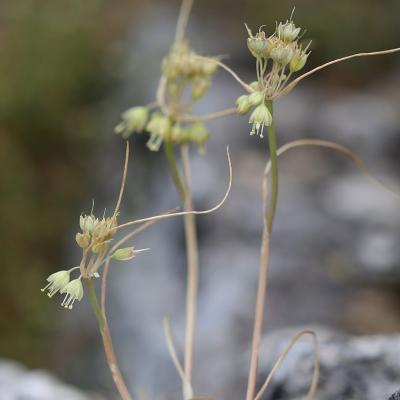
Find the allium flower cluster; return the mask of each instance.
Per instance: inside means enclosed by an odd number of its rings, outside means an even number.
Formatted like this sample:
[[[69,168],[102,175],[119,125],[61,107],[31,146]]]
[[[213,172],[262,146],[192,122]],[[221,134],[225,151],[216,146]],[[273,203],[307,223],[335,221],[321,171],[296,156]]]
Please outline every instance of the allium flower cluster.
[[[80,217],[79,224],[82,231],[76,234],[76,241],[81,248],[86,249],[90,249],[92,253],[99,254],[104,253],[111,238],[115,235],[116,231],[117,221],[116,217],[98,219],[94,215],[81,215]]]
[[[65,294],[64,298],[61,304],[65,309],[72,309],[75,301],[80,301],[83,297],[84,291],[81,278],[90,279],[99,277],[98,269],[103,266],[106,259],[111,259],[119,261],[126,261],[135,257],[137,253],[144,250],[137,250],[133,247],[112,249],[107,253],[108,247],[112,239],[116,232],[117,224],[116,216],[101,219],[97,218],[92,214],[89,215],[81,215],[79,221],[81,232],[76,234],[76,241],[83,250],[83,256],[79,266],[74,267],[68,270],[63,270],[53,273],[46,279],[48,283],[42,290],[42,292],[47,292],[48,297],[53,297],[56,293]],[[76,279],[71,279],[71,273],[78,269],[80,273]]]
[[[272,117],[268,107],[268,103],[278,96],[289,80],[293,73],[300,71],[306,63],[309,53],[307,52],[309,45],[304,49],[299,42],[301,29],[294,24],[292,20],[278,23],[277,22],[275,31],[271,36],[267,37],[265,32],[260,29],[254,36],[250,29],[246,26],[249,36],[247,40],[247,44],[250,52],[256,58],[257,80],[250,85],[251,90],[249,94],[240,96],[236,102],[238,114],[243,115],[253,109],[248,122],[252,125],[250,135],[256,134],[263,138],[263,132],[264,126],[269,126],[272,122]]]
[[[146,146],[152,151],[158,151],[164,141],[175,144],[194,143],[200,146],[200,150],[204,150],[204,145],[210,136],[204,125],[198,122],[192,123],[183,122],[180,117],[188,111],[193,105],[197,101],[205,95],[211,83],[212,78],[217,69],[218,65],[213,58],[200,57],[190,48],[186,39],[174,44],[170,52],[164,59],[162,63],[163,76],[166,82],[166,93],[168,100],[164,107],[151,113],[148,107],[134,107],[127,110],[121,115],[122,120],[115,128],[115,132],[127,140],[131,134],[146,131],[151,135]]]

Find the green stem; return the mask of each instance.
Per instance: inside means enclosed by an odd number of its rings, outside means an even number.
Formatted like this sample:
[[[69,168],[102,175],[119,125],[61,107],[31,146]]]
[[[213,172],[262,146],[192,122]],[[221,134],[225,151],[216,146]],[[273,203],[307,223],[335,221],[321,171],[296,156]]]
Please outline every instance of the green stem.
[[[94,312],[98,322],[100,331],[102,335],[104,334],[105,326],[105,321],[97,296],[94,286],[93,281],[90,279],[85,279],[85,282],[88,288],[88,295]]]
[[[167,160],[168,163],[171,171],[174,182],[177,189],[182,200],[183,199],[185,198],[185,190],[178,171],[173,145],[171,142],[164,142],[164,149]]]
[[[277,145],[276,138],[276,134],[274,118],[272,119],[272,124],[268,128],[268,142],[270,155],[271,165],[271,190],[269,207],[268,212],[268,227],[270,233],[272,230],[273,223],[276,212],[278,197],[279,182],[278,169]],[[273,102],[268,100],[267,106],[272,116],[273,117]]]

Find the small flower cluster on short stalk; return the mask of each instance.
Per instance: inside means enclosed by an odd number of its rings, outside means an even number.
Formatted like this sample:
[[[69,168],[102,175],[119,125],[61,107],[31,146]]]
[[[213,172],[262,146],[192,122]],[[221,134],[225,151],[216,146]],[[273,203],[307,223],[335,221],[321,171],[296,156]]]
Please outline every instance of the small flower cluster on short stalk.
[[[65,295],[61,305],[67,309],[72,309],[75,301],[80,301],[83,297],[84,291],[82,283],[82,278],[88,279],[97,278],[100,276],[98,272],[99,268],[104,265],[106,258],[121,261],[126,261],[135,257],[137,253],[144,250],[137,250],[133,247],[115,249],[112,254],[107,253],[108,247],[112,239],[116,232],[117,224],[116,216],[101,219],[97,218],[92,214],[88,215],[81,215],[79,221],[81,232],[76,233],[76,242],[83,250],[83,256],[80,265],[67,270],[63,270],[53,273],[48,277],[46,286],[41,289],[42,292],[47,292],[48,297],[52,298],[55,294],[59,293]],[[79,276],[71,281],[71,274],[79,269]]]
[[[250,93],[239,97],[236,102],[238,115],[243,115],[253,110],[248,121],[252,126],[250,134],[252,135],[256,134],[263,138],[263,127],[272,125],[272,116],[267,106],[268,102],[279,96],[282,90],[288,82],[293,73],[300,71],[304,66],[309,55],[308,48],[310,44],[305,48],[299,43],[301,30],[299,27],[296,27],[292,20],[278,23],[277,22],[275,31],[271,36],[267,37],[265,32],[260,29],[254,36],[250,29],[246,26],[249,36],[247,40],[247,44],[250,52],[256,58],[257,74],[257,81],[250,84]]]
[[[191,92],[191,100],[196,101],[203,97],[206,93],[211,83],[212,78],[216,71],[218,66],[213,59],[202,58],[191,49],[187,40],[183,40],[174,44],[169,54],[162,60],[162,72],[167,81],[167,87],[168,95],[173,98],[181,95],[186,86],[190,86]]]
[[[175,144],[194,143],[199,145],[200,151],[204,151],[204,145],[210,136],[204,125],[198,122],[192,123],[180,121],[180,116],[188,112],[196,102],[206,94],[218,66],[213,58],[200,57],[190,48],[186,39],[174,44],[169,54],[162,60],[162,72],[165,79],[168,102],[167,110],[157,110],[151,113],[149,108],[140,106],[131,108],[122,113],[120,122],[115,128],[115,132],[126,139],[132,134],[146,131],[151,135],[146,146],[152,151],[158,151],[164,141]],[[186,98],[186,104],[183,103]]]
[[[92,214],[88,215],[81,215],[80,218],[79,223],[81,231],[76,234],[76,242],[84,251],[89,250],[95,254],[100,254],[104,253],[110,241],[116,232],[117,221],[116,217],[111,217],[99,219]]]

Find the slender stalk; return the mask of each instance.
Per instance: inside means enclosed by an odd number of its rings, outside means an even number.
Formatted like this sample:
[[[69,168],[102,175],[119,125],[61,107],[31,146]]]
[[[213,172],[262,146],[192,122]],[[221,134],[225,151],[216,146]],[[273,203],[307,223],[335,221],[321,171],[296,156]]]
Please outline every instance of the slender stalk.
[[[186,214],[184,217],[184,223],[187,254],[187,281],[186,304],[186,317],[185,340],[185,349],[184,370],[187,381],[191,384],[192,380],[194,346],[196,323],[199,266],[198,255],[198,247],[195,217],[193,214]],[[181,155],[185,189],[185,195],[183,199],[184,210],[187,212],[193,211],[193,205],[191,187],[191,182],[189,156],[189,149],[187,144],[181,146]]]
[[[266,286],[269,262],[270,240],[270,234],[266,223],[264,223],[260,256],[259,274],[255,316],[254,324],[252,345],[250,365],[246,400],[253,400],[255,393],[257,373],[258,366],[259,350],[262,332],[263,320],[265,304]]]
[[[268,213],[268,228],[271,233],[272,227],[276,211],[277,206],[279,185],[278,166],[277,146],[276,139],[276,134],[274,118],[272,118],[272,124],[268,128],[268,141],[270,157],[271,167],[271,194]],[[270,112],[272,116],[273,116],[273,101],[268,101],[267,105]]]
[[[182,2],[176,27],[175,38],[175,42],[179,41],[183,39],[184,39],[186,29],[190,15],[192,7],[193,7],[194,0],[183,0]]]
[[[164,144],[164,149],[167,160],[168,163],[171,171],[174,182],[175,185],[177,189],[182,200],[185,198],[185,189],[180,177],[177,166],[174,151],[173,145],[170,141],[165,141]]]
[[[185,380],[183,388],[185,399],[192,390],[191,387],[193,364],[194,347],[196,324],[198,284],[199,269],[197,236],[196,227],[195,214],[184,214],[184,222],[186,249],[187,265],[186,304],[185,348],[184,351],[184,370]],[[181,146],[181,155],[183,175],[183,182],[181,181],[177,167],[173,145],[165,142],[164,146],[165,152],[175,185],[181,198],[185,213],[191,213],[193,210],[193,204],[191,188],[191,180],[189,154],[189,149],[187,144]]]
[[[88,296],[99,326],[100,332],[103,336],[104,333],[105,327],[105,319],[103,314],[99,303],[97,297],[92,279],[85,279],[85,282],[88,289]]]
[[[133,400],[127,388],[119,368],[118,362],[115,354],[109,329],[105,316],[100,306],[95,290],[94,285],[91,279],[86,279],[85,281],[88,288],[88,294],[93,310],[98,321],[100,332],[102,337],[103,345],[108,365],[115,384],[122,400]]]
[[[270,244],[270,236],[272,229],[273,221],[276,209],[278,194],[278,167],[277,160],[276,137],[274,119],[272,124],[268,129],[269,146],[271,167],[272,180],[271,185],[270,205],[268,208],[268,203],[266,177],[264,177],[263,184],[263,204],[264,222],[260,254],[259,275],[254,324],[250,365],[246,400],[254,400],[255,394],[260,344],[262,333],[264,314],[269,264]],[[272,102],[268,102],[268,107],[272,116],[273,112]]]

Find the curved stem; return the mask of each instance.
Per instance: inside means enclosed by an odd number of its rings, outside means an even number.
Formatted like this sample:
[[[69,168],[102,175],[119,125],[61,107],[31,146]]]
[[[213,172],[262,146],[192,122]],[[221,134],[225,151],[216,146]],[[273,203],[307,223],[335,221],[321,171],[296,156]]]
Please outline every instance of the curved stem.
[[[389,54],[400,52],[400,48],[392,48],[394,49],[382,50],[384,51],[367,52],[354,54],[330,61],[311,70],[305,73],[297,78],[291,82],[278,94],[276,98],[278,98],[286,94],[292,90],[300,81],[309,76],[320,70],[332,65],[351,59],[361,57],[365,57]]]
[[[215,58],[206,57],[198,55],[196,55],[197,58],[216,63],[216,64],[230,74],[242,87],[250,93],[251,93],[255,90],[254,89],[240,78],[232,69],[225,64],[223,63],[219,60]]]
[[[330,141],[315,139],[298,139],[285,144],[278,149],[277,154],[278,157],[288,151],[298,147],[318,147],[331,149],[341,153],[347,157],[367,176],[370,181],[384,189],[397,199],[400,199],[400,191],[394,189],[378,178],[373,175],[364,161],[348,148],[340,144]],[[267,181],[271,168],[271,163],[268,161],[264,173],[264,183]]]
[[[178,191],[181,198],[182,199],[184,199],[185,195],[185,189],[180,177],[176,163],[176,160],[173,145],[171,142],[165,140],[164,145],[164,149],[167,160],[168,163],[171,171],[174,182],[175,185]]]
[[[278,170],[278,160],[277,151],[276,134],[274,118],[272,118],[272,124],[268,128],[268,138],[269,148],[271,167],[271,173],[272,177],[271,184],[271,194],[268,213],[268,228],[271,233],[272,227],[276,211],[278,198],[279,181]],[[269,111],[273,117],[273,102],[269,101],[267,104]]]
[[[227,116],[232,115],[236,113],[236,107],[232,108],[229,108],[222,110],[202,115],[185,114],[179,117],[180,122],[181,121],[189,122],[198,121],[207,121]]]
[[[85,281],[88,288],[88,294],[94,312],[98,321],[104,349],[108,365],[115,384],[122,400],[133,400],[127,388],[121,373],[114,350],[108,324],[104,313],[103,313],[98,300],[93,283],[91,279],[86,279]]]
[[[282,352],[273,366],[264,383],[260,389],[254,400],[261,400],[262,397],[265,391],[268,387],[275,373],[283,362],[293,347],[303,336],[309,335],[313,338],[314,358],[314,363],[312,379],[306,400],[311,400],[315,399],[315,393],[317,388],[319,375],[319,347],[316,333],[311,330],[303,330],[295,335],[291,340],[287,347]]]

